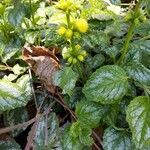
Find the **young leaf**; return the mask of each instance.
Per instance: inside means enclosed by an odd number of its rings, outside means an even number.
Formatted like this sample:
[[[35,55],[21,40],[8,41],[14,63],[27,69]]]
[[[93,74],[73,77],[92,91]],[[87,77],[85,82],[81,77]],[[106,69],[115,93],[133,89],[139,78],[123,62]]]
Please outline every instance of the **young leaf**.
[[[21,107],[26,105],[30,99],[31,94],[31,90],[30,86],[29,77],[30,76],[26,75],[21,78],[21,81],[22,81],[26,81],[21,84],[21,82],[19,84],[19,80],[18,83],[13,83],[9,81],[1,79],[0,82],[0,111],[4,111],[14,109],[18,107]],[[24,78],[25,80],[22,79]]]
[[[71,67],[65,67],[64,69],[57,72],[56,73],[53,79],[54,84],[57,86],[61,87],[63,90],[63,94],[67,94],[71,96],[72,94],[72,92],[75,86],[75,84],[78,78],[78,74],[77,73],[73,71]]]
[[[144,96],[141,96],[137,97],[133,100],[132,100],[127,109],[126,115],[128,116],[126,117],[129,124],[129,126],[132,132],[132,137],[135,144],[138,149],[144,149],[146,145],[147,146],[150,147],[150,119],[149,121],[150,115],[150,99],[148,97]]]
[[[74,140],[72,136],[70,134],[70,127],[67,127],[64,131],[62,139],[63,150],[81,150],[83,148],[83,144],[81,144],[79,140]]]
[[[94,128],[98,126],[100,122],[100,120],[103,116],[106,111],[106,108],[105,107],[94,102],[86,101],[85,100],[80,102],[79,102],[76,107],[76,115],[79,121],[87,126],[87,127]]]
[[[93,142],[93,139],[91,138],[92,130],[89,128],[83,125],[78,121],[76,122],[75,122],[71,125],[70,132],[70,136],[72,136],[73,140],[77,141],[81,141],[79,142],[83,144],[81,145],[91,146]]]
[[[150,86],[150,70],[143,66],[143,65],[139,63],[135,63],[133,64],[132,64],[128,66],[127,67],[126,69],[130,77],[134,79],[136,81],[142,84],[144,84]]]
[[[93,101],[100,102],[104,104],[111,104],[116,102],[119,100],[126,94],[128,86],[127,76],[125,72],[121,67],[114,65],[109,65],[100,68],[96,70],[97,71],[93,73],[90,78],[85,85],[83,89],[83,92],[88,100]]]
[[[111,127],[110,127],[106,129],[104,133],[103,140],[103,146],[104,150],[133,150],[131,139],[131,136],[125,131],[118,131]]]

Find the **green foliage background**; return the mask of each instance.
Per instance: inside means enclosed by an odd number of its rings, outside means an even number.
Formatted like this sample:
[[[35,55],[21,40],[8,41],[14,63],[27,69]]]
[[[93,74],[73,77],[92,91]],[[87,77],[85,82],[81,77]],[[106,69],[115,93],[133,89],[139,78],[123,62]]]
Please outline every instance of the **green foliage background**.
[[[93,129],[101,127],[104,131],[103,137],[99,137],[102,141],[101,146],[105,150],[148,150],[150,147],[150,77],[150,6],[150,0],[139,0],[135,5],[131,4],[129,7],[122,4],[120,0],[75,0],[61,0],[55,3],[49,1],[35,0],[4,0],[0,2],[0,59],[0,112],[3,117],[4,126],[6,127],[25,122],[29,120],[29,115],[26,106],[32,99],[31,79],[28,72],[28,67],[22,59],[21,51],[25,44],[37,45],[49,47],[59,48],[61,69],[53,76],[54,84],[60,88],[62,92],[65,104],[64,104],[71,112],[74,111],[75,119],[70,121],[63,126],[59,126],[59,122],[56,115],[61,109],[54,107],[53,112],[49,114],[47,120],[42,115],[37,125],[33,142],[34,147],[39,150],[49,148],[47,149],[72,150],[92,149],[94,141],[93,136]],[[64,47],[69,48],[71,41],[65,37],[59,35],[57,31],[60,26],[66,24],[65,12],[55,7],[57,4],[68,1],[72,2],[76,8],[71,17],[77,19],[82,18],[88,21],[88,31],[76,36],[74,43],[80,45],[82,50],[86,51],[87,55],[83,61],[79,61],[75,64],[69,63],[63,57],[63,51]],[[10,132],[11,140],[0,140],[0,149],[7,150],[13,148],[17,150],[22,148],[14,141],[13,137],[17,136],[27,128],[23,128]],[[42,113],[50,107],[52,102],[57,98],[49,94],[49,99],[45,101],[42,107]],[[37,105],[39,106],[43,100],[43,94],[35,93],[37,97]],[[48,144],[44,145],[46,137]],[[29,136],[33,133],[29,132]],[[32,82],[35,83],[37,79]]]

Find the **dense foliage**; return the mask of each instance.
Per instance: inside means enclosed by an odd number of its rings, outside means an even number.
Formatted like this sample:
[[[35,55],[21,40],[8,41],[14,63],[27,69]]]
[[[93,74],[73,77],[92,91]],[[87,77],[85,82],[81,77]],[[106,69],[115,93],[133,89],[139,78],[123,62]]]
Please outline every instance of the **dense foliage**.
[[[51,149],[68,150],[96,149],[113,150],[150,150],[150,59],[150,0],[138,0],[137,2],[126,5],[122,4],[120,0],[60,0],[56,2],[40,0],[2,0],[0,3],[0,59],[0,101],[1,125],[0,133],[6,133],[0,135],[0,149],[9,150],[13,147],[14,150],[24,149],[28,150],[32,147],[37,150]],[[28,133],[25,145],[17,143],[16,137],[23,133]],[[45,60],[42,66],[43,59]],[[35,68],[40,66],[40,69]]]

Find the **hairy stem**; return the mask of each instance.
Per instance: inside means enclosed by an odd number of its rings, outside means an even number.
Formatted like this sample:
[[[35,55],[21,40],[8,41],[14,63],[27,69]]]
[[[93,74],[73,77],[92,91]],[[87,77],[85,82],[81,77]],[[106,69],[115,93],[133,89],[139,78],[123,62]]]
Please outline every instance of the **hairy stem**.
[[[135,25],[135,21],[138,17],[138,16],[140,5],[142,1],[143,0],[139,0],[139,1],[136,6],[135,8],[134,15],[134,19],[132,21],[128,32],[127,35],[124,45],[122,49],[122,50],[121,54],[122,52],[120,59],[118,60],[118,64],[119,64],[123,62],[126,55],[129,49],[129,45],[131,40],[133,36],[134,29],[136,24]]]

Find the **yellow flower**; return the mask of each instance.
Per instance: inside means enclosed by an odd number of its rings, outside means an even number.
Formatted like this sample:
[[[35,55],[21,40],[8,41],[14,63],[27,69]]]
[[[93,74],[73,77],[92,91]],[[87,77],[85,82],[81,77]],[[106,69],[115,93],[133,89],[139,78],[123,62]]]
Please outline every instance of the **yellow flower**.
[[[65,32],[65,36],[67,39],[71,39],[73,34],[72,30],[70,29],[69,29]]]
[[[60,2],[54,3],[57,5],[55,5],[57,9],[64,10],[62,11],[67,11],[67,10],[70,6],[71,5],[72,5],[71,1],[67,0],[69,1],[63,0],[58,1]]]
[[[81,19],[76,20],[75,25],[75,30],[76,28],[79,32],[83,33],[87,32],[88,28],[88,24],[86,20],[81,18]]]
[[[60,27],[57,31],[58,34],[60,35],[64,35],[66,31],[66,28],[64,27]]]

